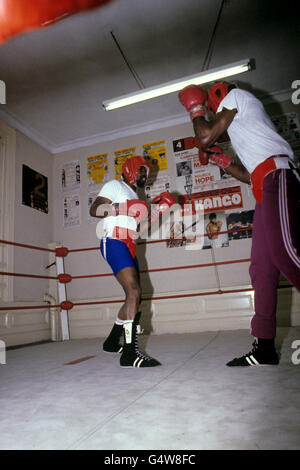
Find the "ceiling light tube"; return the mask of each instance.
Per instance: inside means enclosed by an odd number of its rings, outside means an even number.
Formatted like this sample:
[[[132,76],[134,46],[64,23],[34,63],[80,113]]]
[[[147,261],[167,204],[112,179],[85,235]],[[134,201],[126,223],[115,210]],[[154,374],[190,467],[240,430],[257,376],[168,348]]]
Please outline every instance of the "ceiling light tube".
[[[143,101],[179,91],[185,87],[192,84],[200,85],[226,78],[251,70],[251,59],[246,59],[225,66],[209,70],[177,80],[171,81],[157,86],[144,89],[132,93],[108,100],[103,102],[103,107],[108,111]]]

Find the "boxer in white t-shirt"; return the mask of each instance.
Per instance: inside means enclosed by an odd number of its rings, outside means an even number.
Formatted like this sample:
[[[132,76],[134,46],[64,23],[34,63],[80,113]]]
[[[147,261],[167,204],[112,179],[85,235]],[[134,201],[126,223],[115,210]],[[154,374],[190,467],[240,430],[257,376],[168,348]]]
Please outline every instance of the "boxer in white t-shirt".
[[[299,173],[294,163],[294,156],[291,147],[276,131],[262,104],[253,94],[237,88],[228,82],[216,82],[208,91],[197,85],[188,86],[179,92],[179,99],[190,114],[198,144],[200,161],[203,165],[212,164],[217,165],[242,182],[251,183],[252,189],[256,202],[253,229],[250,274],[255,293],[255,313],[251,323],[251,334],[256,338],[251,351],[243,356],[232,360],[227,365],[232,366],[277,365],[279,361],[275,348],[277,291],[280,271],[300,291],[300,236],[299,213],[300,180]],[[227,135],[230,139],[231,143],[243,166],[236,164],[231,157],[222,154],[222,150],[214,144],[221,141]],[[214,114],[214,118],[209,122],[206,118],[206,108]]]
[[[91,216],[104,218],[104,235],[101,240],[100,247],[101,254],[110,266],[117,280],[125,292],[125,301],[119,312],[115,323],[103,346],[104,352],[122,353],[119,364],[123,367],[152,367],[160,365],[158,361],[144,354],[139,350],[137,337],[141,312],[138,312],[141,299],[141,292],[139,266],[136,254],[136,241],[141,223],[147,228],[159,217],[159,213],[167,211],[176,201],[170,193],[165,192],[153,199],[154,210],[149,214],[148,204],[137,197],[137,187],[143,188],[149,176],[150,168],[146,161],[140,156],[128,158],[122,168],[122,180],[112,180],[104,185],[91,207],[90,212]],[[120,342],[124,331],[124,347]]]

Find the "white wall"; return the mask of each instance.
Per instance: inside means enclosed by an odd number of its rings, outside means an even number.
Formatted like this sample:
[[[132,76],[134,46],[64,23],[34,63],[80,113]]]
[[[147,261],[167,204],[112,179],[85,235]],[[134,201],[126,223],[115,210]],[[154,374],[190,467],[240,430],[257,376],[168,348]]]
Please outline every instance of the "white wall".
[[[53,157],[50,153],[19,132],[17,132],[16,163],[16,171],[15,175],[16,187],[15,222],[15,242],[40,246],[47,248],[48,243],[53,242],[53,228],[54,214],[52,200],[52,179]],[[22,165],[24,164],[48,178],[48,198],[49,210],[48,214],[42,212],[22,204]],[[48,264],[48,253],[17,247],[16,246],[14,260],[14,272],[27,273],[47,276],[49,273],[45,268]],[[14,281],[14,297],[15,301],[37,301],[43,299],[44,293],[48,291],[48,281],[44,280],[16,277]]]
[[[5,230],[0,231],[4,234],[4,240],[44,247],[53,239],[53,206],[51,201],[52,195],[52,177],[53,157],[46,151],[19,132],[12,129],[0,122],[0,130],[14,139],[14,146],[7,140],[5,155],[6,162],[4,166],[6,189],[5,206],[6,216],[4,220]],[[12,280],[12,287],[9,295],[3,295],[0,299],[0,306],[6,310],[0,310],[0,337],[5,343],[7,347],[17,345],[47,340],[51,339],[50,314],[47,303],[43,302],[44,295],[49,289],[49,281],[28,278],[3,276],[0,281],[9,286]],[[22,167],[23,163],[47,177],[49,185],[48,194],[50,210],[48,215],[26,206],[22,205]],[[3,271],[42,275],[49,275],[44,268],[48,263],[49,254],[44,252],[30,250],[25,248],[4,245],[0,254],[6,253],[9,246],[9,262],[0,261]],[[46,308],[11,310],[7,307],[29,307],[44,305]],[[8,161],[14,163],[8,166]]]

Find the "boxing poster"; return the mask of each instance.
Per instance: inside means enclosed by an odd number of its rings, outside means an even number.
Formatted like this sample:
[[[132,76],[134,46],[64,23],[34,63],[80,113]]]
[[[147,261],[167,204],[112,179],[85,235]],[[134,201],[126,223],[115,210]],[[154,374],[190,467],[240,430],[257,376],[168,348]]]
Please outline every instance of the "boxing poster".
[[[166,237],[168,238],[166,245],[168,248],[183,247],[187,250],[200,250],[203,248],[204,240],[204,221],[203,212],[200,211],[194,212],[190,203],[186,208],[185,206],[184,217],[173,217],[170,221],[170,230]]]
[[[234,240],[239,240],[248,238],[252,238],[252,229],[253,223],[254,209],[249,211],[237,212],[227,214],[227,228],[230,233],[228,233],[228,237],[229,241]]]
[[[108,159],[108,155],[107,153],[101,154],[93,156],[87,157],[87,174],[89,186],[101,183],[104,183],[108,181],[109,163]]]
[[[71,195],[65,195],[63,199],[63,224],[64,228],[70,228],[80,226],[81,221],[80,220],[80,201],[79,196],[78,194],[75,194]]]
[[[146,197],[146,200],[150,202],[152,199],[163,192],[170,191],[170,179],[169,175],[165,175],[151,176],[151,174],[149,179],[148,179],[144,189]]]
[[[89,224],[98,223],[100,219],[96,217],[92,217],[90,214],[90,209],[92,205],[92,204],[98,195],[99,193],[99,191],[95,191],[88,194],[87,208],[88,218],[88,222]]]
[[[294,160],[296,165],[299,170],[300,168],[300,140],[298,141],[290,142],[290,144],[293,150],[294,154]]]
[[[223,232],[227,232],[227,221],[225,212],[212,212],[204,215],[204,238],[203,249],[212,248],[221,248],[229,246],[229,242],[228,233],[221,233]]]
[[[194,138],[189,137],[173,140],[173,146],[176,168],[176,188],[180,195],[186,195],[189,200],[191,200],[193,194],[216,189],[221,188],[229,187],[236,184],[236,180],[230,175],[215,165],[201,165],[198,152],[198,148],[194,146]]]
[[[290,112],[292,113],[287,113],[279,115],[273,116],[271,119],[277,131],[283,138],[289,142],[294,141],[299,141],[300,137],[300,133],[299,118],[298,113],[294,112]]]
[[[25,165],[22,165],[22,204],[30,207],[45,213],[48,213],[48,178],[42,175],[29,167]]]
[[[149,143],[143,145],[143,156],[149,165],[153,174],[157,173],[159,171],[168,169],[166,142],[165,140],[158,141]]]
[[[76,189],[79,189],[80,187],[81,174],[80,173],[80,164],[79,160],[77,160],[65,164],[62,168],[61,173],[61,180],[62,190],[65,191]]]
[[[120,179],[122,176],[122,167],[126,160],[131,157],[136,155],[136,147],[132,147],[130,148],[123,149],[115,151],[114,152],[114,169],[115,179]]]

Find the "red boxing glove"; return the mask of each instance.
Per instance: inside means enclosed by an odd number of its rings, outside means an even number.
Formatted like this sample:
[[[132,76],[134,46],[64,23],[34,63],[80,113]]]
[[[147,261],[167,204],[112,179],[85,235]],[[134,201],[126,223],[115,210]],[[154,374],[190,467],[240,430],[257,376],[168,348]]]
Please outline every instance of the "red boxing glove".
[[[206,111],[204,105],[207,100],[207,91],[200,86],[196,85],[189,85],[181,90],[178,95],[180,100],[182,104],[187,110],[190,114],[191,120],[198,116],[206,117]]]
[[[139,223],[143,220],[148,216],[148,205],[142,200],[135,199],[133,200],[128,200],[122,203],[116,203],[112,204],[110,216],[126,215],[135,218],[136,222]]]
[[[207,149],[206,148],[205,153],[207,153],[209,163],[216,165],[221,168],[225,169],[230,166],[230,165],[233,161],[233,158],[229,156],[222,153],[222,149],[218,146],[214,146]]]
[[[176,200],[173,195],[168,192],[164,192],[154,198],[151,203],[151,212],[149,215],[149,220],[152,224],[156,222],[159,218],[159,215],[164,213],[168,211],[172,205],[176,203]]]
[[[19,33],[37,28],[43,27],[75,13],[88,9],[94,8],[108,2],[110,0],[62,0],[58,1],[48,0],[0,0],[0,43]]]

